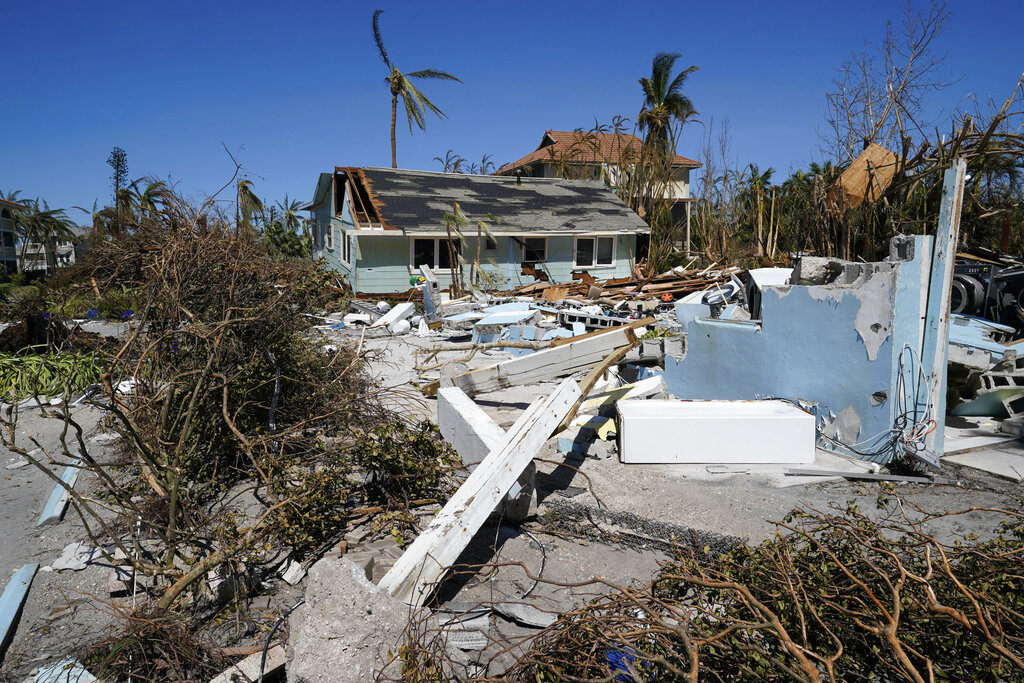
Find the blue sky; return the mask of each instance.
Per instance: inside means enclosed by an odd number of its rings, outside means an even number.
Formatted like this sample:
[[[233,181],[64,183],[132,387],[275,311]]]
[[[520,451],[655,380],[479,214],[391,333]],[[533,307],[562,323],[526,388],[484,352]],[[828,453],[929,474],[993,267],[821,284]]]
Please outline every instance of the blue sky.
[[[173,179],[184,194],[200,196],[218,189],[234,170],[222,144],[236,154],[261,197],[309,199],[318,173],[340,165],[390,165],[390,97],[369,27],[374,8],[383,8],[382,31],[393,62],[404,71],[435,67],[458,75],[464,84],[425,81],[423,89],[449,118],[428,120],[426,134],[399,121],[398,166],[440,171],[433,158],[451,149],[473,162],[488,152],[499,165],[533,151],[546,129],[586,128],[620,114],[633,120],[642,102],[637,79],[649,72],[652,55],[662,50],[682,53],[681,66],[700,66],[685,88],[704,122],[729,118],[734,158],[786,173],[818,157],[825,91],[843,59],[867,41],[880,41],[887,20],[899,21],[899,2],[601,2],[288,2],[215,3],[27,2],[3,0],[4,36],[0,59],[5,86],[0,91],[0,190],[21,189],[23,197],[45,197],[56,208],[110,201],[108,154],[116,144],[127,151],[131,178],[147,175]],[[945,56],[944,71],[960,81],[937,97],[936,109],[948,109],[965,96],[1005,99],[1024,69],[1024,1],[978,3],[953,0],[949,25],[936,50]],[[696,157],[703,128],[695,123],[685,129],[679,153]]]

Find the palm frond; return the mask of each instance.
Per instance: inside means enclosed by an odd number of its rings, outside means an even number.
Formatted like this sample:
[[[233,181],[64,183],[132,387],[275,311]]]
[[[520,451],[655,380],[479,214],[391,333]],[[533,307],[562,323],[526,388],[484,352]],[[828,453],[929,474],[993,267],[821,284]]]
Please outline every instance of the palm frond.
[[[451,80],[462,83],[460,79],[446,72],[432,69],[425,69],[406,74],[406,77],[417,78],[447,80]]]
[[[385,12],[381,9],[377,9],[374,13],[372,22],[373,34],[375,42],[380,54],[381,58],[388,68],[393,70],[387,51],[384,45],[381,33],[379,27],[379,16]]]

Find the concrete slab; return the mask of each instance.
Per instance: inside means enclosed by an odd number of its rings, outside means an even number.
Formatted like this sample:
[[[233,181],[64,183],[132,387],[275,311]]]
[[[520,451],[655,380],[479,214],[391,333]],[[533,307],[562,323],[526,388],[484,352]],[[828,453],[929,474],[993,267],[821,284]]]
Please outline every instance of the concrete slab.
[[[1024,481],[1024,455],[1015,454],[1000,450],[988,449],[943,456],[942,462],[968,467],[1019,483]]]

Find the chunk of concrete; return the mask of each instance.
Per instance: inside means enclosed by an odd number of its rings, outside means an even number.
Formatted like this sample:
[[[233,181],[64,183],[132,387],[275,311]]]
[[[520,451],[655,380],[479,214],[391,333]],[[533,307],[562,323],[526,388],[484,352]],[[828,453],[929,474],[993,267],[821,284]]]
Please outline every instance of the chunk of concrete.
[[[489,452],[500,445],[505,437],[505,432],[470,398],[458,387],[445,387],[438,390],[437,397],[437,406],[438,422],[442,436],[453,446],[467,467],[471,467],[482,461]]]
[[[409,617],[409,606],[389,596],[387,591],[367,581],[364,569],[343,557],[320,560],[310,568],[304,605],[297,608],[290,617],[287,677],[291,683],[326,683],[374,680],[378,671],[386,677],[398,677],[402,665],[396,658]]]
[[[65,547],[61,555],[52,565],[52,570],[72,570],[76,571],[83,570],[98,554],[98,549],[81,542],[73,542]]]
[[[267,650],[265,663],[263,659],[263,654],[262,650],[233,665],[210,681],[210,683],[255,683],[259,680],[261,663],[264,677],[267,678],[285,665],[286,659],[286,651],[284,645],[277,644]]]

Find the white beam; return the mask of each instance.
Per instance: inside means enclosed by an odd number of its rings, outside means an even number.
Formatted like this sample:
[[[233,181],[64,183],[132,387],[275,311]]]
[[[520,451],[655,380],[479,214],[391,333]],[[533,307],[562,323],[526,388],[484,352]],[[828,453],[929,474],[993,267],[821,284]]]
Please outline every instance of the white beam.
[[[575,380],[566,379],[548,397],[534,401],[508,431],[502,444],[488,455],[468,478],[429,525],[381,580],[379,585],[389,591],[391,595],[414,606],[421,606],[429,596],[435,585],[455,561],[475,534],[529,464],[555,428],[582,394]]]

